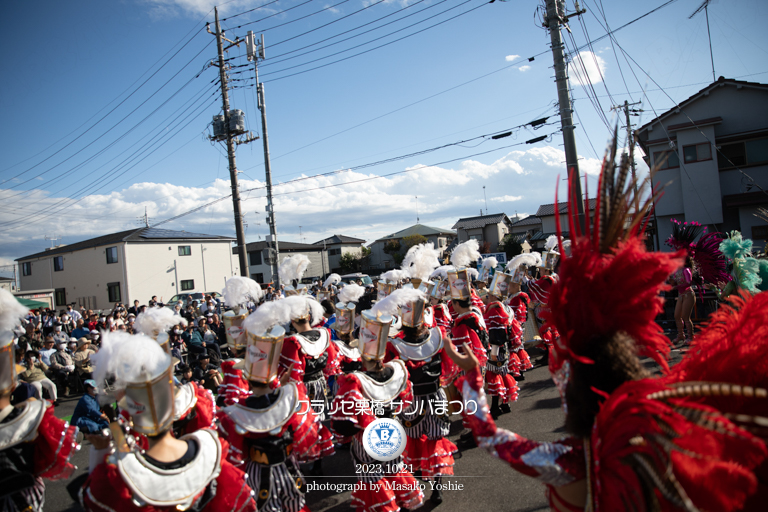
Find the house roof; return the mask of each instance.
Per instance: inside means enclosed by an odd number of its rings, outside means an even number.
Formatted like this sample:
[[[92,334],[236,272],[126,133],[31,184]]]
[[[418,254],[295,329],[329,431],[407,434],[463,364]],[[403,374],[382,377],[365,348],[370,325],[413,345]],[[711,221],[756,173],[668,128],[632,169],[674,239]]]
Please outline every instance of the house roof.
[[[236,238],[215,235],[211,235],[147,227],[104,235],[72,244],[59,246],[52,249],[15,259],[17,261],[72,252],[80,250],[123,242],[137,243],[144,242],[152,242],[162,240],[184,241],[195,240],[232,241]]]
[[[636,133],[644,131],[650,126],[672,114],[678,114],[680,109],[697,100],[703,95],[705,95],[714,88],[726,85],[745,86],[764,88],[768,89],[768,84],[731,79],[727,79],[721,76],[717,81],[710,84],[681,102],[676,106],[658,116],[636,130]]]
[[[487,215],[464,218],[460,218],[452,228],[455,229],[474,229],[483,227],[490,224],[497,224],[505,220],[509,223],[512,223],[505,213],[499,213],[497,214]]]
[[[417,224],[379,239],[377,240],[387,240],[400,239],[412,235],[418,234],[424,236],[439,235],[444,234],[451,235],[455,235],[454,231],[432,227],[421,224]]]
[[[365,242],[365,240],[353,237],[342,235],[334,235],[332,236],[314,243],[314,245],[320,245],[324,243],[327,245],[342,244],[348,244],[359,245]]]
[[[555,215],[555,204],[553,203],[551,204],[541,205],[534,216],[538,217],[542,217],[546,216]],[[568,203],[562,202],[558,203],[559,209],[559,214],[566,214],[568,210]],[[596,198],[589,198],[589,208],[594,209],[596,202]]]
[[[529,215],[529,216],[519,220],[513,223],[513,227],[525,226],[541,224],[541,219],[534,215]]]
[[[283,241],[278,241],[278,247],[280,252],[322,252],[324,247],[314,244],[308,244]],[[268,243],[265,241],[260,241],[256,242],[253,242],[246,244],[246,251],[255,251],[262,250],[268,247]],[[232,252],[236,251],[235,247]]]

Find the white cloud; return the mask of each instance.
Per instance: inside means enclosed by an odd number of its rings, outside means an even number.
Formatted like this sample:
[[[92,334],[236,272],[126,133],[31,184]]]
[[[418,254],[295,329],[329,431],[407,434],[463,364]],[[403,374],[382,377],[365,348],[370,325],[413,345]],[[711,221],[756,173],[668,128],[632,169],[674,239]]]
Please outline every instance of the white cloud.
[[[234,0],[224,3],[219,0],[144,0],[144,2],[150,6],[150,13],[153,17],[160,18],[165,18],[178,16],[184,14],[188,14],[196,16],[202,16],[212,12],[214,7],[218,5],[220,16],[239,12],[256,7],[267,2],[264,0]]]
[[[570,77],[574,78],[577,83],[583,86],[588,84],[588,82],[597,83],[602,82],[605,75],[606,64],[603,58],[589,51],[583,51],[571,61],[568,66],[568,72]]]
[[[524,72],[528,71],[531,67],[527,65],[525,65],[518,68],[519,71]]]
[[[469,159],[446,166],[410,165],[411,172],[380,178],[373,174],[350,171],[284,184],[274,184],[277,234],[280,240],[313,242],[333,234],[343,234],[371,241],[415,223],[418,197],[418,214],[421,223],[442,228],[451,227],[459,217],[476,215],[478,201],[483,200],[483,185],[490,193],[489,202],[497,206],[490,213],[538,210],[538,205],[554,202],[555,186],[561,185],[560,195],[564,197],[565,160],[563,151],[553,146],[537,146],[518,149],[484,161]],[[86,196],[76,203],[70,201],[64,211],[35,223],[26,222],[25,217],[59,201],[45,192],[36,192],[21,200],[9,198],[17,191],[0,190],[1,222],[20,221],[14,226],[0,225],[0,263],[40,251],[51,244],[44,237],[55,234],[63,238],[59,243],[68,244],[114,232],[138,228],[137,219],[143,215],[146,206],[152,224],[175,216],[231,193],[228,180],[218,179],[205,186],[186,186],[167,183],[142,182],[109,194]],[[234,235],[231,197],[161,227],[169,229],[220,235]],[[247,225],[246,238],[248,242],[263,239],[268,232],[265,220],[265,184],[257,180],[240,180],[242,208]],[[583,171],[593,174],[600,164],[598,159],[582,158],[579,163]],[[300,225],[303,239],[299,240]]]
[[[504,58],[507,62],[511,62],[516,60],[520,58],[520,56],[518,55],[508,55]]]

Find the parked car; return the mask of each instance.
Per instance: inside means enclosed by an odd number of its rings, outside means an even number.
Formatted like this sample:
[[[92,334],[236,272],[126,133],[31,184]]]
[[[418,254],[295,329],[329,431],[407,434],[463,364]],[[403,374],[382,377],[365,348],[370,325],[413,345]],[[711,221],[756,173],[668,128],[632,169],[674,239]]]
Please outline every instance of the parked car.
[[[359,280],[363,282],[362,286],[367,286],[373,284],[372,280],[369,275],[361,273],[351,273],[353,274],[348,274],[341,276],[342,283],[348,284],[353,282],[357,282]]]

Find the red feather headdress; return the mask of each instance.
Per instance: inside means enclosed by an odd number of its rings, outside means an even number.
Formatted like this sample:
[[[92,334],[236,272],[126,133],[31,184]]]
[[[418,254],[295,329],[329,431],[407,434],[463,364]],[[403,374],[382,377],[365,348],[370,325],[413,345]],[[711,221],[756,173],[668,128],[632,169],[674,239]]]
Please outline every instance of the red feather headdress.
[[[621,330],[635,340],[640,355],[651,357],[667,370],[666,356],[669,352],[669,340],[653,320],[663,309],[663,301],[658,293],[669,288],[664,282],[683,262],[684,252],[672,253],[648,252],[644,240],[645,228],[650,217],[654,195],[650,190],[650,176],[637,185],[637,180],[629,178],[630,157],[624,152],[619,166],[614,166],[617,148],[616,135],[603,161],[594,212],[586,211],[583,230],[579,222],[576,201],[582,199],[575,196],[572,183],[579,176],[569,175],[568,217],[572,244],[568,258],[563,248],[558,279],[551,291],[545,320],[559,331],[560,337],[554,344],[550,369],[555,372],[567,360],[593,363],[583,355],[591,344],[604,342]],[[562,236],[561,220],[556,215],[557,233]]]

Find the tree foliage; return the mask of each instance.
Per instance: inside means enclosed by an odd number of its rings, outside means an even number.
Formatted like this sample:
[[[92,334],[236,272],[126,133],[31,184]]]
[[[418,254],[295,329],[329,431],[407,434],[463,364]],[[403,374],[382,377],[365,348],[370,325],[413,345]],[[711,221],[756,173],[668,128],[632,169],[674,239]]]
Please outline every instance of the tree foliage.
[[[351,273],[363,271],[363,268],[367,267],[371,253],[371,249],[363,246],[361,254],[357,255],[353,253],[346,253],[341,256],[339,263],[342,273]]]
[[[389,240],[384,245],[383,251],[387,254],[393,255],[394,254],[399,253],[401,248],[401,244],[399,240]]]
[[[406,250],[406,251],[412,247],[416,245],[427,243],[428,239],[424,236],[420,234],[412,234],[414,235],[409,235],[403,238],[402,242]]]
[[[512,234],[507,234],[502,240],[499,244],[498,249],[506,254],[508,260],[509,259],[517,255],[521,254],[523,249],[521,244],[514,240]]]

